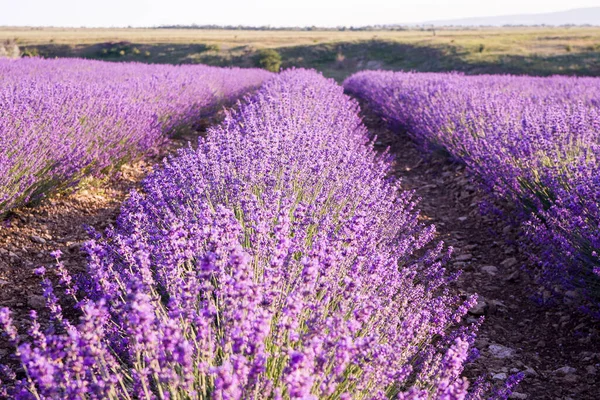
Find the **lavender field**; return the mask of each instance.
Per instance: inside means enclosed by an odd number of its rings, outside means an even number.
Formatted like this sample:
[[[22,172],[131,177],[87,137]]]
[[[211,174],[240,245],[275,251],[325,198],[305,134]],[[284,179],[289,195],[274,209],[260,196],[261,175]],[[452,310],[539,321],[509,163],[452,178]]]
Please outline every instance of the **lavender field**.
[[[222,103],[230,101],[252,88],[258,86],[271,75],[262,70],[221,69],[202,66],[155,66],[135,63],[119,64],[73,59],[52,60],[32,59],[0,59],[0,214],[59,189],[75,184],[84,176],[96,174],[154,150],[163,143],[166,136],[193,123]]]
[[[432,243],[434,230],[419,223],[410,193],[397,194],[398,185],[387,180],[388,161],[372,149],[357,113],[357,104],[342,93],[341,87],[308,70],[288,71],[269,81],[200,142],[198,150],[182,150],[143,182],[143,194],[134,194],[124,206],[115,228],[87,244],[89,261],[85,283],[72,280],[56,253],[61,293],[78,298],[81,323],[73,325],[63,313],[50,280],[43,281],[54,330],[43,334],[34,320],[30,333],[34,341],[21,344],[6,308],[0,315],[4,330],[15,345],[28,379],[14,382],[15,398],[140,398],[169,396],[203,398],[270,398],[425,398],[465,398],[469,383],[459,376],[468,357],[478,323],[460,326],[461,318],[474,303],[475,297],[463,300],[446,289],[449,279],[438,259],[447,257],[442,244]],[[470,398],[480,398],[492,388],[482,382],[472,387]],[[513,383],[509,380],[508,387],[494,389],[498,398],[505,397]]]
[[[31,58],[0,62],[0,398],[15,399],[475,399],[595,398],[600,360],[600,80],[591,78],[367,71],[353,74],[341,85],[313,70],[291,68],[274,74],[266,70]],[[103,177],[104,185],[87,190],[78,185],[88,177]],[[183,131],[195,141],[171,151]],[[198,127],[209,115],[215,123],[205,132]],[[149,167],[136,171],[140,159]]]
[[[586,300],[582,306],[598,316],[600,301],[600,80],[593,78],[539,78],[504,76],[465,76],[458,74],[425,74],[382,72],[363,72],[348,78],[345,83],[346,90],[366,100],[388,123],[398,129],[403,129],[427,151],[443,151],[465,165],[494,199],[509,202],[517,209],[496,210],[521,224],[524,235],[522,245],[528,245],[533,263],[540,267],[535,272],[542,282],[552,287],[558,283],[567,291],[575,291],[575,295]]]

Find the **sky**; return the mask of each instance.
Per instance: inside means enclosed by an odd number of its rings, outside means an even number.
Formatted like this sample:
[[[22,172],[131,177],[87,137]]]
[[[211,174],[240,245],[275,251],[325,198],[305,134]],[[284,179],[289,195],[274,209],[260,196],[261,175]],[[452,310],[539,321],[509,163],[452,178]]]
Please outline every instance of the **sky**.
[[[567,2],[556,0],[352,0],[140,0],[0,0],[0,26],[115,27],[133,26],[138,27],[166,25],[214,24],[218,25],[283,26],[359,26],[381,24],[417,23],[431,20],[514,14],[551,12],[583,7],[600,7],[600,0],[571,0]]]

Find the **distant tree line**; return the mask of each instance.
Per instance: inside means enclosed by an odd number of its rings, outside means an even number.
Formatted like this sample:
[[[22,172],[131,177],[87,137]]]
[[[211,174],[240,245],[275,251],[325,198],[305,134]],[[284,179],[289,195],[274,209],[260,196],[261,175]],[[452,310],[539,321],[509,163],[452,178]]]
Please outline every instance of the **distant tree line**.
[[[334,27],[319,27],[315,26],[303,27],[284,27],[262,26],[229,25],[199,25],[194,24],[190,25],[166,25],[155,27],[153,29],[188,29],[221,30],[238,30],[261,31],[343,31],[374,31],[389,30],[394,31],[409,30],[409,27],[398,25],[377,25],[356,27],[352,26],[348,27],[344,26]]]
[[[439,26],[430,24],[420,25],[378,25],[358,26],[319,27],[317,26],[299,27],[295,26],[288,27],[258,26],[234,25],[204,25],[193,24],[189,25],[164,25],[156,27],[149,27],[152,29],[187,29],[210,30],[229,30],[252,31],[398,31],[419,30],[423,31],[442,30],[465,30],[481,28],[514,28],[537,27],[557,27],[554,25],[541,24],[533,25],[506,24],[501,26],[489,25],[468,26],[458,25],[453,25]],[[593,25],[584,25],[564,24],[559,27],[590,27]]]

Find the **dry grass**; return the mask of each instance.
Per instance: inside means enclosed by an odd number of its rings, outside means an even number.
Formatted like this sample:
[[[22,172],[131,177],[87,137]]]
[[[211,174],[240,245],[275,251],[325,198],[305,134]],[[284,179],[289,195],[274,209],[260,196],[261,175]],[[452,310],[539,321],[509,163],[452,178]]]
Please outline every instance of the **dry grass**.
[[[0,41],[14,39],[28,54],[50,57],[79,57],[109,59],[103,49],[111,43],[128,42],[135,53],[111,60],[168,63],[203,63],[215,65],[231,65],[252,66],[257,49],[274,47],[283,55],[283,67],[298,66],[317,68],[327,75],[340,79],[357,70],[374,66],[386,69],[412,69],[422,71],[436,71],[457,70],[469,73],[508,73],[542,75],[557,74],[600,75],[600,27],[563,27],[559,28],[539,27],[459,29],[429,30],[385,31],[270,31],[175,29],[102,29],[22,28],[0,27]]]
[[[525,54],[534,53],[542,55],[565,51],[568,44],[572,47],[571,51],[583,50],[590,46],[600,45],[600,27],[537,28],[483,28],[463,30],[436,30],[435,37],[432,31],[424,30],[394,31],[256,31],[222,30],[168,29],[133,29],[121,28],[117,29],[53,28],[22,28],[0,27],[0,40],[16,39],[20,45],[64,44],[68,45],[123,41],[145,44],[157,44],[162,43],[185,44],[201,43],[206,44],[218,44],[225,48],[233,48],[241,46],[266,47],[282,47],[329,43],[364,41],[372,39],[424,45],[453,45],[468,48],[484,44],[486,52]]]

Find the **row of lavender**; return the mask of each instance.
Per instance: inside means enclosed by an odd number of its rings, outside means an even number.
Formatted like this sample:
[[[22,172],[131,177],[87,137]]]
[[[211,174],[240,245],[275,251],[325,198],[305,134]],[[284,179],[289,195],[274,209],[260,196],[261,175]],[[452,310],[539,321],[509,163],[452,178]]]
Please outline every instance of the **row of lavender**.
[[[432,241],[435,229],[421,225],[410,193],[400,191],[396,183],[387,179],[389,160],[373,150],[357,112],[358,105],[343,94],[343,88],[311,71],[286,71],[270,81],[202,139],[197,150],[182,149],[145,180],[142,193],[133,194],[123,207],[117,226],[89,243],[89,279],[75,287],[59,262],[57,271],[66,294],[84,296],[80,302],[81,322],[74,326],[65,319],[49,280],[45,281],[46,295],[53,317],[54,329],[43,334],[35,323],[30,330],[31,342],[19,344],[18,352],[27,376],[16,385],[16,398],[80,398],[123,399],[134,398],[253,399],[448,399],[479,398],[490,388],[480,381],[467,392],[467,381],[459,377],[469,357],[476,327],[460,323],[475,298],[461,299],[450,292],[442,263],[449,253]],[[0,322],[16,346],[19,339],[6,309],[0,311]],[[505,398],[516,378],[492,394]]]
[[[51,191],[74,183],[87,174],[94,174],[128,159],[153,150],[168,133],[184,124],[191,123],[220,102],[234,99],[250,88],[258,86],[272,74],[262,70],[225,69],[202,66],[176,66],[112,63],[74,59],[51,60],[37,59],[5,60],[0,60],[0,214]]]
[[[503,76],[466,76],[455,74],[392,73],[379,71],[359,73],[347,79],[345,88],[365,100],[394,127],[406,129],[410,135],[429,150],[443,149],[462,162],[481,180],[492,196],[517,205],[517,219],[523,226],[532,256],[540,267],[540,278],[552,286],[559,283],[568,290],[598,299],[600,294],[600,190],[600,80],[593,78],[578,78],[560,77],[542,78]]]

